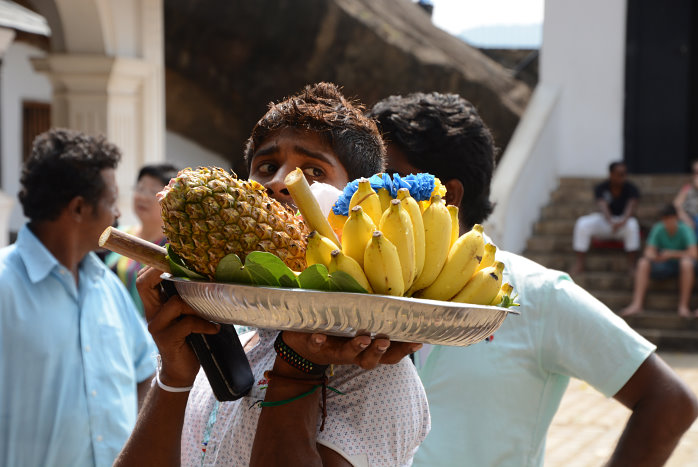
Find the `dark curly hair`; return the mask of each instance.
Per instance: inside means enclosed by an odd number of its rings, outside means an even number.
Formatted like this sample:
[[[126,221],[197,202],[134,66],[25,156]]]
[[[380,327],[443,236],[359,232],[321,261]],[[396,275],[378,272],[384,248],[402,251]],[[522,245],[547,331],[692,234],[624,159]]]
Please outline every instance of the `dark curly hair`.
[[[167,185],[171,179],[176,177],[179,171],[177,167],[168,163],[162,163],[158,164],[142,165],[137,177],[137,181],[141,180],[145,176],[149,176],[161,181],[163,185]]]
[[[346,170],[350,180],[364,176],[368,176],[382,171],[385,163],[385,146],[374,121],[363,115],[364,108],[359,104],[346,99],[335,84],[323,82],[306,86],[303,91],[276,104],[271,103],[267,112],[254,127],[246,145],[244,156],[248,168],[257,149],[274,131],[289,127],[302,129],[318,132],[327,142]]]
[[[24,165],[20,179],[21,189],[18,196],[23,208],[24,214],[33,222],[38,222],[55,220],[72,199],[78,196],[84,197],[92,206],[96,207],[105,185],[99,171],[108,168],[116,168],[121,158],[121,150],[101,136],[93,137],[76,131],[65,129],[52,129],[35,137],[30,157]]]
[[[493,206],[489,198],[491,181],[495,164],[495,149],[493,137],[472,104],[457,94],[415,93],[404,96],[391,96],[378,102],[367,115],[377,120],[386,142],[393,144],[404,153],[409,163],[423,171],[431,173],[441,179],[443,183],[455,178],[462,183],[464,191],[459,213],[461,221],[468,227],[484,221],[492,212]]]

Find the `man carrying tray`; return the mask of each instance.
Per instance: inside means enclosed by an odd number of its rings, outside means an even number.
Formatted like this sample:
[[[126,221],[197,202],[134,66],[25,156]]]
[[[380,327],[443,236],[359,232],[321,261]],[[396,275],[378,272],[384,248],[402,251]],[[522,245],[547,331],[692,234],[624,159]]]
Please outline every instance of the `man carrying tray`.
[[[496,259],[505,263],[504,280],[512,285],[520,303],[520,316],[506,320],[492,339],[464,348],[428,345],[414,356],[429,399],[433,425],[429,435],[415,456],[415,465],[434,466],[470,465],[485,466],[542,466],[547,431],[571,376],[586,381],[608,397],[612,397],[633,411],[609,463],[615,466],[662,466],[698,414],[698,404],[694,394],[654,352],[655,348],[600,302],[572,282],[567,274],[545,268],[518,255],[499,250]],[[440,178],[447,189],[446,200],[460,209],[461,232],[485,220],[491,212],[490,185],[494,167],[494,144],[491,134],[472,105],[456,94],[416,93],[405,96],[392,96],[377,103],[371,110],[388,142],[388,172],[404,175],[414,172],[429,172]]]
[[[351,339],[339,339],[317,334],[282,332],[261,329],[242,338],[256,381],[250,395],[233,402],[218,403],[185,337],[191,333],[216,334],[217,326],[199,318],[177,297],[163,303],[158,292],[159,271],[145,270],[138,281],[150,330],[160,350],[162,361],[158,383],[150,392],[134,433],[117,461],[117,465],[359,465],[407,465],[429,430],[429,412],[424,392],[412,363],[402,357],[420,347],[361,336]],[[292,202],[283,181],[287,174],[299,166],[309,179],[342,188],[352,179],[382,171],[385,151],[375,123],[361,115],[361,109],[347,101],[333,84],[319,83],[271,107],[254,128],[245,150],[251,178],[263,184],[271,195],[282,202]],[[308,394],[330,364],[335,364],[329,384],[343,394],[327,391],[326,416],[321,413],[321,391]],[[272,370],[269,380],[264,375],[266,370]]]

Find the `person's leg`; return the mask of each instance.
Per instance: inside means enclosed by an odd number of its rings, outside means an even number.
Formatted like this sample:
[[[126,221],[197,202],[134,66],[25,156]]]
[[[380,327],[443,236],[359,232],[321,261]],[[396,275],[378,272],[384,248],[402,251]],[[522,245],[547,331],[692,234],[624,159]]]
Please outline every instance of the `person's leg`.
[[[620,312],[620,316],[627,316],[639,313],[642,311],[645,295],[649,282],[652,263],[648,258],[643,257],[638,260],[635,276],[633,295],[632,302]]]
[[[679,263],[680,267],[679,272],[679,293],[678,314],[682,317],[690,317],[692,316],[689,305],[690,295],[694,281],[694,263],[692,259],[686,258],[682,258]]]
[[[621,231],[625,249],[627,253],[628,265],[628,269],[630,272],[634,271],[635,265],[635,261],[637,252],[640,248],[640,225],[636,218],[632,217],[627,220],[627,221]]]
[[[577,259],[575,264],[572,269],[571,273],[576,274],[582,272],[585,268],[585,255],[589,248],[592,236],[596,235],[603,236],[607,236],[612,232],[609,224],[601,213],[593,213],[581,217],[576,221],[573,234],[573,248],[577,255]]]

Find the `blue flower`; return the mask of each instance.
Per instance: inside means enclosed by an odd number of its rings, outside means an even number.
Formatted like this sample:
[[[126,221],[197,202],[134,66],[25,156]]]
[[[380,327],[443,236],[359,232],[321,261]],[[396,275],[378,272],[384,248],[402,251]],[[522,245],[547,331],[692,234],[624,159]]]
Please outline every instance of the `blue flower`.
[[[399,174],[393,173],[392,180],[389,174],[375,174],[369,178],[371,186],[376,192],[381,188],[387,189],[393,198],[396,198],[398,189],[402,188],[406,188],[410,191],[410,195],[417,201],[429,200],[435,185],[434,176],[428,173],[410,174],[403,178]],[[348,216],[349,212],[349,206],[351,198],[358,188],[359,178],[347,184],[332,209],[334,214]]]

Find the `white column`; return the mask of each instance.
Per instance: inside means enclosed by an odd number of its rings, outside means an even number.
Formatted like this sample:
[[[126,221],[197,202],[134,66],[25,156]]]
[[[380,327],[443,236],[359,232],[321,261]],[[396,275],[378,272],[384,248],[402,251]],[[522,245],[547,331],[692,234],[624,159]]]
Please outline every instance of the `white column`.
[[[9,218],[13,207],[14,199],[6,194],[0,189],[0,249],[9,243]],[[13,41],[15,36],[15,30],[4,28],[0,28],[0,59],[4,56],[7,49]],[[0,154],[0,163],[1,165],[5,156]],[[0,164],[0,174],[1,174],[2,167]],[[0,68],[0,80],[2,70]]]
[[[162,113],[158,111],[158,106],[144,104],[147,93],[152,93],[153,81],[157,66],[146,60],[85,54],[54,54],[44,58],[33,60],[35,69],[46,74],[53,84],[53,97],[52,118],[53,126],[75,129],[92,135],[101,134],[120,147],[123,155],[117,174],[117,182],[120,188],[120,207],[125,216],[124,223],[132,223],[130,204],[131,196],[129,188],[133,185],[137,171],[144,163],[164,159],[161,146],[152,143],[162,139],[163,125],[153,124],[162,120]]]

